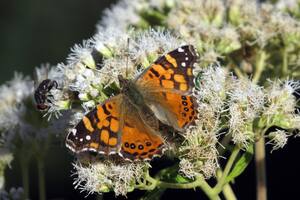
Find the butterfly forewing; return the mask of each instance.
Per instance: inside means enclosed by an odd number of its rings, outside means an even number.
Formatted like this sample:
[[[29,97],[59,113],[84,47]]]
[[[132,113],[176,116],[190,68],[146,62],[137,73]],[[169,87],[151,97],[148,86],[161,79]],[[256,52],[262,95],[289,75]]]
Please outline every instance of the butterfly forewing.
[[[197,59],[197,55],[195,51],[193,46],[187,45],[178,48],[159,58],[149,67],[145,70],[137,80],[136,83],[141,86],[146,88],[153,89],[157,90],[163,88],[169,90],[177,90],[183,93],[191,93],[194,83],[193,66]]]
[[[96,152],[104,154],[116,153],[118,148],[120,144],[120,121],[122,120],[121,111],[121,107],[122,99],[119,95],[109,99],[102,104],[100,104],[94,109],[87,114],[68,135],[66,141],[66,146],[74,152],[77,153],[88,151]]]

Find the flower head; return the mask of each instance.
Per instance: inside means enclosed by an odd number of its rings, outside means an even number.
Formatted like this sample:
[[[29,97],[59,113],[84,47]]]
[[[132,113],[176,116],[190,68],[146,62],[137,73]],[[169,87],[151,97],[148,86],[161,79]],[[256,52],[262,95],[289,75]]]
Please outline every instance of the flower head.
[[[112,189],[115,192],[116,196],[121,195],[125,195],[134,189],[135,185],[142,181],[143,176],[145,175],[145,171],[148,167],[147,163],[141,162],[117,162],[113,160],[107,160],[103,162],[97,162],[87,166],[83,166],[82,164],[78,163],[74,164],[76,178],[74,183],[76,188],[92,193],[97,192],[97,193],[106,192]]]
[[[273,147],[272,146],[272,150],[271,152],[275,150],[277,150],[284,147],[287,143],[288,138],[289,134],[283,130],[277,130],[274,132],[272,132],[268,135],[269,141],[266,143],[272,145]]]

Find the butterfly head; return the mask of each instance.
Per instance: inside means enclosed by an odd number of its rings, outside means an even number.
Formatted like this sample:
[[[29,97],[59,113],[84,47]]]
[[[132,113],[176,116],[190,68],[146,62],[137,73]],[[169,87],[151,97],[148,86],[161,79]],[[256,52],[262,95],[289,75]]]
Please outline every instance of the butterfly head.
[[[131,89],[129,88],[132,88],[132,82],[128,79],[124,78],[122,75],[118,75],[119,84],[121,89],[121,93],[129,93],[127,92]]]

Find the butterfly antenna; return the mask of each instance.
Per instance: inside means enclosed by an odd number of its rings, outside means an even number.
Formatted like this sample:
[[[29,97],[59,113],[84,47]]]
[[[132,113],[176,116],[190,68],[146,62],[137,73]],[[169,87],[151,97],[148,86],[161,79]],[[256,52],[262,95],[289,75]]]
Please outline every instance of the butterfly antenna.
[[[114,78],[115,78],[113,74],[109,72],[104,72],[97,69],[92,69],[90,70],[96,71],[96,72],[104,75],[108,75]]]
[[[126,74],[126,78],[128,78],[128,73],[129,59],[129,47],[130,39],[128,36],[127,41],[127,46],[126,61],[126,69],[125,74],[126,72],[125,76]]]

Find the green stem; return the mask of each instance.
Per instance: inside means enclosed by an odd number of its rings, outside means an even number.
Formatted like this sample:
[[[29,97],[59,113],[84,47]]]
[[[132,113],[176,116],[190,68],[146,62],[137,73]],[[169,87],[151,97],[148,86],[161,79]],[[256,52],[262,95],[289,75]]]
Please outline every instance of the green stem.
[[[202,190],[209,198],[209,199],[214,200],[220,200],[220,198],[218,194],[219,193],[214,193],[213,188],[212,189],[206,181],[205,181],[203,177],[201,177],[202,181],[200,185],[199,186]]]
[[[43,161],[42,157],[38,157],[40,158],[37,158],[38,177],[39,185],[39,199],[42,200],[46,200],[46,195],[45,178],[45,172],[44,159]]]
[[[238,78],[242,78],[245,77],[245,76],[241,70],[237,67],[234,67],[233,69],[236,74],[238,77]]]
[[[238,146],[239,145],[236,145],[233,150],[226,165],[223,173],[221,177],[218,181],[217,185],[213,189],[216,194],[218,194],[222,191],[224,186],[226,183],[226,178],[228,175],[239,153],[240,149]]]
[[[258,82],[261,77],[263,71],[265,67],[265,62],[267,58],[267,55],[265,51],[261,50],[258,53],[258,57],[256,62],[255,73],[254,73],[252,81],[255,83],[259,83]]]
[[[237,199],[230,185],[231,184],[225,184],[223,188],[223,191],[222,192],[226,200],[237,200]]]
[[[282,52],[282,67],[281,72],[283,77],[285,77],[288,73],[288,52],[286,48],[287,47],[283,47]]]
[[[208,196],[210,200],[220,200],[220,196],[219,198],[218,194],[214,193],[213,190],[205,180],[202,176],[201,178],[200,176],[195,179],[195,181],[188,183],[174,183],[166,182],[152,178],[149,174],[146,176],[146,180],[150,182],[152,184],[149,186],[142,185],[137,187],[137,188],[149,190],[153,190],[156,187],[161,188],[180,189],[194,189],[198,187],[201,188],[204,193]]]
[[[267,198],[266,176],[266,172],[265,155],[265,141],[264,137],[261,137],[255,144],[255,154],[256,172],[256,179],[257,185],[256,183],[257,189],[257,200],[266,200]]]
[[[235,200],[237,199],[229,183],[228,183],[224,185],[222,192],[226,200]],[[223,173],[219,168],[217,171],[217,179],[219,180]]]
[[[29,199],[29,159],[25,156],[21,156],[20,159],[20,164],[22,180],[22,184],[24,192],[23,196],[25,200],[26,199]]]
[[[233,60],[229,57],[228,60],[229,58],[229,62],[228,66],[230,69],[234,69],[233,70],[238,77],[239,78],[243,78],[245,77],[244,73],[240,70],[239,66],[237,66]]]

